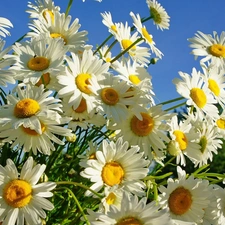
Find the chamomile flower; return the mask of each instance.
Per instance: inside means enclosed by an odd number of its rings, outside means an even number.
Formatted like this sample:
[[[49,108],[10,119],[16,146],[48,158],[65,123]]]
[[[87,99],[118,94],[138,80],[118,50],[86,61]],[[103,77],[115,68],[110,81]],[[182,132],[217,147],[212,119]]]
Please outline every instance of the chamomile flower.
[[[62,72],[65,70],[63,66],[66,50],[64,47],[63,41],[59,39],[33,39],[31,42],[17,43],[13,46],[13,50],[14,50],[16,54],[17,62],[10,68],[16,72],[16,79],[17,79],[26,83],[31,82],[34,86],[43,76],[49,75],[49,77],[54,76],[55,73]]]
[[[95,106],[94,102],[95,102],[92,91],[90,90],[89,85],[91,85],[91,79],[95,79],[99,76],[107,72],[109,67],[109,63],[103,63],[103,60],[98,58],[99,57],[94,56],[92,50],[84,50],[83,54],[81,59],[77,54],[71,53],[71,58],[67,56],[66,60],[69,66],[66,69],[66,74],[57,76],[58,82],[62,88],[58,91],[59,96],[63,98],[65,97],[69,97],[68,104],[75,109],[79,106],[83,97],[86,101],[88,113],[92,111]]]
[[[213,35],[213,36],[209,34],[205,34],[202,32],[198,31],[193,38],[189,38],[188,41],[191,42],[190,47],[194,49],[190,52],[195,56],[196,60],[198,56],[204,57],[199,61],[202,62],[209,62],[213,65],[217,66],[221,67],[220,66],[224,67],[225,59],[225,32],[223,31],[220,36],[214,30]]]
[[[111,13],[109,12],[104,12],[106,13],[101,13],[101,15],[103,18],[102,23],[107,27],[108,27],[110,33],[112,33],[114,35],[117,31],[116,25],[115,24],[112,19]]]
[[[20,126],[16,129],[11,128],[6,130],[0,131],[0,138],[4,138],[3,142],[9,142],[13,141],[11,147],[14,148],[15,147],[22,148],[24,152],[27,152],[32,151],[34,155],[37,155],[37,151],[46,155],[50,155],[52,150],[53,152],[55,149],[54,143],[58,144],[59,145],[64,145],[64,142],[58,137],[70,136],[71,134],[71,130],[61,126],[68,122],[68,119],[64,118],[60,120],[60,124],[55,121],[43,118],[40,119],[42,133],[40,134],[36,132],[32,126],[28,128],[26,128],[22,125]]]
[[[90,181],[95,183],[90,187],[93,190],[98,191],[105,187],[112,187],[116,185],[121,188],[131,193],[135,194],[142,197],[145,193],[144,191],[145,185],[143,181],[140,181],[148,174],[148,167],[149,161],[143,158],[143,154],[138,152],[140,147],[136,146],[132,146],[130,149],[128,142],[123,142],[123,138],[119,138],[115,144],[112,140],[109,144],[105,139],[102,143],[100,150],[96,151],[96,160],[92,160],[87,162],[87,167],[81,172],[81,176],[90,179]],[[86,194],[87,196],[91,195],[91,191],[87,191]]]
[[[28,7],[29,9],[25,11],[30,14],[30,18],[39,18],[40,16],[45,18],[46,20],[46,14],[49,14],[52,19],[54,18],[54,15],[56,11],[60,12],[60,8],[59,6],[55,6],[54,2],[51,0],[35,0],[35,4],[31,3],[33,2],[28,2]]]
[[[166,148],[166,145],[170,140],[165,132],[168,132],[170,128],[168,123],[170,118],[172,117],[172,114],[168,114],[162,110],[162,105],[156,105],[158,106],[153,106],[149,108],[145,108],[147,109],[141,113],[142,118],[139,118],[132,113],[129,115],[128,119],[124,121],[115,128],[120,130],[118,136],[123,136],[124,140],[129,142],[130,145],[136,145],[140,146],[140,150],[145,153],[145,155],[149,157],[149,159],[153,159],[153,155],[152,150],[153,150],[157,157],[162,157],[164,154],[162,150]]]
[[[10,20],[6,19],[8,18],[0,17],[0,36],[6,37],[6,35],[10,35],[10,32],[6,29],[11,28],[13,27],[13,25]]]
[[[40,178],[45,171],[46,165],[42,164],[35,164],[33,158],[29,157],[22,167],[21,171],[20,176],[16,167],[12,160],[8,159],[5,167],[1,166],[0,167],[0,220],[3,225],[7,225],[22,224],[20,225],[28,224],[30,225],[35,224],[42,225],[41,219],[46,218],[46,214],[44,210],[52,210],[54,207],[52,203],[49,200],[45,199],[53,196],[52,191],[56,186],[55,182],[50,182],[38,183]]]
[[[8,104],[1,107],[0,114],[0,124],[4,126],[7,124],[10,124],[12,128],[16,129],[22,125],[26,128],[32,127],[36,132],[40,134],[42,133],[42,129],[41,125],[40,118],[44,118],[57,121],[61,118],[59,112],[62,112],[61,108],[61,104],[59,104],[60,100],[50,96],[52,93],[52,91],[45,91],[45,90],[42,84],[40,87],[26,85],[16,87],[16,95],[11,94],[7,96]]]
[[[168,145],[167,150],[172,156],[176,156],[176,163],[185,166],[186,162],[185,155],[188,156],[192,154],[188,152],[193,152],[193,154],[196,152],[200,151],[200,146],[199,144],[195,142],[198,136],[197,132],[193,129],[189,118],[183,120],[178,123],[178,119],[176,115],[171,119],[171,123],[170,125],[171,129],[169,133],[171,138],[171,140]]]
[[[158,30],[158,28],[162,30],[165,29],[169,29],[170,23],[170,18],[166,11],[165,10],[161,5],[160,3],[159,3],[155,0],[146,0],[146,2],[150,11],[150,14],[153,19],[154,23]]]
[[[225,110],[223,110],[221,114],[219,116],[215,122],[215,126],[217,127],[217,132],[218,130],[219,137],[224,137],[225,135]]]
[[[161,193],[159,196],[159,203],[163,209],[169,209],[170,216],[175,223],[176,224],[182,224],[182,221],[191,223],[192,224],[197,223],[201,223],[205,212],[204,209],[207,208],[210,202],[208,197],[210,194],[208,186],[209,184],[207,180],[196,179],[192,176],[186,177],[186,172],[178,166],[177,169],[178,178],[176,179],[169,178],[167,181],[167,187],[163,186],[158,187]]]
[[[115,35],[115,37],[118,41],[120,44],[122,51],[126,50],[129,47],[136,42],[138,42],[136,44],[131,47],[128,51],[129,56],[134,60],[136,60],[138,63],[146,65],[149,63],[149,56],[150,58],[149,48],[139,46],[143,41],[141,37],[139,35],[138,37],[138,32],[131,34],[131,29],[127,22],[125,24],[121,23],[116,24],[117,32]]]
[[[141,225],[170,225],[172,224],[168,214],[166,210],[162,210],[156,205],[155,201],[150,202],[152,203],[147,203],[147,198],[145,197],[139,200],[137,196],[133,196],[124,194],[121,202],[121,206],[122,207],[118,208],[112,204],[107,214],[97,212],[97,213],[92,212],[94,211],[88,210],[90,215],[86,215],[92,225],[123,225],[127,224],[132,225],[130,224]]]
[[[110,63],[110,61],[111,61],[113,57],[112,58],[112,54],[109,50],[108,52],[109,48],[109,47],[108,45],[104,45],[103,47],[99,49],[98,54],[99,52],[99,57],[101,58],[106,62]]]
[[[181,76],[182,80],[178,78],[174,78],[173,82],[176,86],[176,89],[178,93],[182,96],[187,99],[187,105],[192,106],[196,109],[197,113],[204,115],[205,114],[209,115],[212,118],[217,118],[218,116],[218,110],[216,106],[214,104],[218,103],[217,102],[213,97],[208,88],[205,84],[200,72],[193,68],[191,75],[187,74],[188,73],[179,72],[180,77]]]
[[[132,12],[130,12],[130,16],[131,16],[134,22],[135,23],[133,23],[139,33],[141,34],[142,38],[144,38],[145,42],[150,46],[151,50],[156,56],[157,57],[161,59],[163,55],[163,54],[157,47],[156,49],[155,42],[153,40],[153,36],[150,34],[149,33],[144,25],[142,24],[141,19],[139,14],[136,14],[136,17],[135,14]]]
[[[54,14],[54,18],[53,22],[52,19],[49,14],[46,15],[46,19],[41,19],[41,18],[33,20],[29,27],[32,31],[33,32],[28,32],[27,37],[40,37],[61,38],[63,41],[67,51],[71,51],[76,52],[82,49],[84,44],[85,44],[87,32],[85,31],[78,31],[81,26],[79,23],[79,19],[77,18],[71,23],[72,18],[70,15],[66,16],[63,12],[62,14],[57,11]]]

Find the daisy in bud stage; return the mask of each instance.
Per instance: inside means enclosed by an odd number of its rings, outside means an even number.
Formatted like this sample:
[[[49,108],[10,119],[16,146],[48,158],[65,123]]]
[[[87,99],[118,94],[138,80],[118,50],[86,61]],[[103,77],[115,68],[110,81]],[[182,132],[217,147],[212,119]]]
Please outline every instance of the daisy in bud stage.
[[[34,86],[40,79],[44,79],[46,81],[55,75],[55,73],[64,72],[63,64],[65,56],[66,50],[62,41],[58,39],[41,39],[43,40],[36,39],[32,39],[31,42],[17,43],[13,46],[13,50],[15,51],[16,55],[17,61],[11,68],[16,74],[16,79],[17,79],[26,83],[31,82]],[[47,80],[47,75],[49,78]]]
[[[170,216],[175,224],[178,225],[182,224],[182,222],[190,222],[186,224],[192,224],[201,223],[205,212],[204,209],[207,208],[210,203],[209,198],[210,192],[208,187],[209,183],[207,180],[196,179],[192,176],[186,177],[186,172],[178,166],[177,169],[178,178],[176,179],[169,178],[167,181],[167,187],[161,185],[158,190],[162,193],[159,196],[159,205],[164,209],[169,209]]]
[[[66,59],[68,66],[66,69],[66,74],[61,75],[57,76],[58,82],[61,86],[61,88],[58,93],[61,98],[67,97],[69,98],[68,105],[73,107],[75,109],[81,104],[82,99],[86,100],[87,110],[88,114],[92,111],[95,106],[94,102],[95,102],[91,89],[89,88],[91,84],[91,79],[97,79],[97,77],[107,72],[109,67],[109,63],[104,63],[103,60],[98,58],[99,57],[94,56],[92,50],[84,50],[83,54],[81,59],[77,54],[71,53],[71,57],[67,57]]]
[[[87,217],[92,225],[160,225],[172,225],[169,215],[166,210],[161,210],[159,206],[157,206],[156,202],[147,203],[147,198],[145,197],[139,200],[137,196],[129,195],[124,193],[121,203],[120,209],[113,205],[111,205],[107,214],[96,212],[98,213],[88,210],[89,214]]]
[[[31,24],[30,22],[29,28],[33,31],[32,32],[28,32],[27,37],[35,37],[58,38],[62,39],[66,48],[67,51],[77,52],[77,51],[81,50],[87,39],[86,34],[87,36],[87,31],[78,31],[81,26],[79,23],[79,19],[77,18],[71,23],[72,18],[70,15],[66,16],[63,12],[62,14],[57,11],[56,11],[53,18],[49,15],[51,14],[46,14],[46,19],[41,18],[33,20]]]
[[[32,127],[37,133],[42,134],[42,126],[39,118],[44,118],[58,122],[61,117],[58,112],[62,112],[61,108],[61,104],[59,104],[60,100],[50,96],[52,93],[52,91],[45,91],[45,90],[42,84],[40,87],[26,85],[16,87],[16,95],[11,94],[7,96],[8,104],[1,107],[0,114],[0,124],[4,126],[9,123],[12,128],[16,129],[23,124],[23,127],[28,128]]]
[[[150,12],[150,14],[157,28],[158,30],[158,28],[162,30],[165,29],[169,29],[170,23],[170,18],[165,10],[161,5],[160,3],[159,3],[155,0],[146,0],[146,2],[149,8]]]
[[[140,181],[148,174],[148,169],[149,161],[143,158],[143,154],[139,152],[139,146],[132,146],[130,149],[128,142],[123,142],[123,138],[119,138],[115,143],[112,141],[109,143],[105,140],[102,142],[100,150],[96,151],[95,156],[96,156],[96,160],[87,161],[87,165],[85,169],[81,172],[81,176],[90,179],[90,181],[95,183],[89,188],[97,192],[104,187],[112,187],[116,185],[118,188],[122,188],[126,191],[141,196],[145,195],[145,185],[143,181]],[[89,190],[84,195],[89,196],[92,194]]]
[[[52,203],[49,200],[45,199],[53,196],[52,190],[57,186],[54,182],[50,182],[38,183],[40,178],[45,171],[46,165],[35,164],[33,158],[29,157],[22,167],[20,176],[15,165],[11,159],[8,159],[5,167],[1,166],[0,167],[0,221],[2,221],[2,225],[12,225],[16,224],[25,225],[41,225],[42,223],[41,219],[46,218],[46,214],[44,210],[52,210],[54,207]]]
[[[189,38],[188,41],[191,42],[190,47],[193,48],[192,52],[191,52],[195,57],[196,60],[198,56],[204,57],[199,61],[204,63],[205,62],[209,61],[212,65],[214,65],[218,67],[224,67],[225,59],[225,32],[223,31],[220,36],[214,30],[213,35],[213,36],[209,34],[205,34],[202,32],[198,31],[193,38]]]
[[[156,56],[157,57],[161,59],[163,55],[163,54],[159,49],[155,47],[155,42],[153,40],[153,36],[150,34],[148,32],[145,26],[142,24],[141,19],[139,14],[136,14],[136,17],[135,14],[132,12],[130,12],[130,16],[131,16],[134,22],[135,23],[133,23],[139,33],[141,34],[142,38],[144,38],[145,42],[150,46],[151,50]]]
[[[29,9],[25,11],[30,14],[30,18],[37,18],[42,17],[46,19],[46,14],[49,14],[53,21],[54,19],[54,15],[56,11],[60,12],[60,8],[59,6],[55,6],[53,1],[51,0],[35,0],[35,4],[31,3],[33,2],[28,2],[28,7]]]
[[[194,67],[191,74],[191,77],[188,73],[179,72],[180,77],[181,76],[182,80],[178,78],[174,78],[173,82],[176,86],[176,89],[178,93],[182,96],[187,99],[187,105],[190,106],[194,107],[199,114],[204,115],[206,114],[212,118],[217,118],[218,116],[218,110],[216,106],[215,105],[217,102],[214,98],[204,81],[199,71],[197,71]]]
[[[0,36],[6,37],[6,35],[10,35],[10,32],[6,29],[11,28],[13,27],[13,25],[7,18],[1,17],[0,18]]]

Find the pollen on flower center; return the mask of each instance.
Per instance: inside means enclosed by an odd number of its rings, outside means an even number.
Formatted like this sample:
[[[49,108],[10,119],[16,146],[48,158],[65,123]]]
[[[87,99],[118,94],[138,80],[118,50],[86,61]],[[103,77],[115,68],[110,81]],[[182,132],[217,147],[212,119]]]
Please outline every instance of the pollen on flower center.
[[[123,218],[119,220],[116,224],[117,225],[142,225],[143,223],[138,219],[134,217],[130,216],[129,217]]]
[[[145,136],[149,135],[152,131],[154,127],[154,121],[152,117],[146,113],[141,113],[143,119],[141,120],[140,120],[135,116],[133,116],[130,123],[131,127],[132,132],[139,136]]]
[[[225,119],[220,118],[220,120],[219,118],[216,122],[217,126],[221,129],[225,129]]]
[[[44,74],[43,74],[39,80],[35,85],[35,86],[39,86],[38,87],[42,84],[46,87],[50,82],[50,73],[46,73]]]
[[[199,144],[201,148],[200,149],[200,150],[203,154],[206,148],[207,144],[207,141],[208,143],[206,136],[202,136],[200,139],[200,140]]]
[[[21,127],[24,133],[25,132],[27,134],[32,136],[36,136],[40,135],[40,134],[36,132],[36,131],[29,128],[27,128],[23,126],[21,126]],[[45,125],[41,123],[41,132],[44,133],[46,129],[46,126]]]
[[[209,51],[212,55],[217,57],[221,57],[225,58],[225,46],[224,46],[220,44],[213,44],[213,45],[209,47]]]
[[[124,39],[121,41],[123,48],[123,49],[127,49],[129,46],[133,44],[134,43],[130,40],[128,39]],[[135,50],[136,48],[135,44],[134,46],[131,47],[131,49]]]
[[[48,60],[46,57],[34,57],[32,58],[28,61],[27,66],[30,70],[37,71],[42,71],[48,68],[50,64],[49,58]]]
[[[192,88],[190,91],[190,96],[195,103],[199,108],[203,108],[206,104],[207,102],[207,98],[203,90],[199,88]]]
[[[80,103],[78,107],[74,110],[76,113],[82,113],[87,110],[87,106],[86,101],[84,98],[82,98]]]
[[[153,7],[150,7],[150,12],[151,16],[156,24],[160,24],[162,21],[162,19],[159,12]]]
[[[188,190],[183,187],[178,187],[171,193],[169,198],[168,201],[168,205],[171,212],[176,215],[182,215],[188,211],[191,207],[192,203],[192,196],[189,190]]]
[[[90,84],[89,80],[91,77],[91,75],[89,74],[82,74],[84,73],[80,74],[75,78],[75,82],[78,88],[81,92],[83,92],[87,94],[91,94],[91,90],[88,87],[89,83]]]
[[[209,79],[208,82],[208,88],[213,92],[215,96],[219,96],[220,92],[220,89],[216,81],[212,79]]]
[[[181,150],[185,150],[187,148],[188,142],[185,134],[179,130],[176,130],[172,133],[176,136],[176,140],[179,144],[179,146]]]
[[[114,204],[114,203],[116,199],[116,195],[112,192],[106,197],[106,203],[109,205]]]
[[[137,75],[129,75],[129,79],[132,83],[136,85],[140,83],[141,81]]]
[[[13,180],[6,184],[6,185],[3,190],[3,197],[6,203],[12,207],[16,208],[20,208],[26,206],[30,201],[32,197],[32,189],[31,185],[27,182],[23,180]]]
[[[18,118],[26,118],[30,117],[34,115],[40,110],[40,106],[38,102],[32,99],[27,98],[27,99],[20,100],[15,106],[14,109],[14,116],[16,116]]]
[[[119,96],[118,92],[114,89],[109,87],[105,87],[107,88],[102,89],[101,93],[101,97],[103,102],[108,105],[115,105],[119,100]]]
[[[124,175],[124,171],[122,167],[119,163],[113,161],[111,162],[106,163],[102,170],[102,179],[104,183],[110,186],[117,185],[115,184],[120,184],[122,182]]]
[[[64,42],[65,46],[67,44],[67,40],[65,36],[59,33],[52,33],[49,35],[53,38],[62,38]]]
[[[150,43],[154,42],[153,41],[151,36],[148,32],[146,28],[143,27],[142,29],[142,33],[145,39]]]

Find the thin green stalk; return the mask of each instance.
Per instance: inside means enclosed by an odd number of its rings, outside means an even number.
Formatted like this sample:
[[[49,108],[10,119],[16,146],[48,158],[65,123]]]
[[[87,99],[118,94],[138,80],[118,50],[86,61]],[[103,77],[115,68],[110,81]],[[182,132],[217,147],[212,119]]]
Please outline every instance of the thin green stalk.
[[[149,180],[153,179],[156,180],[165,179],[167,177],[172,175],[173,173],[174,172],[170,172],[165,174],[164,174],[160,176],[154,176],[150,175],[144,178],[143,180]]]
[[[112,48],[118,41],[116,39],[108,48],[104,55],[104,58]]]
[[[182,102],[184,103],[181,103],[172,107],[165,110],[166,111],[170,111],[185,105],[186,103],[187,102]]]
[[[65,14],[67,18],[68,15],[70,10],[73,3],[73,0],[69,0],[68,7],[67,5],[66,13]]]
[[[157,171],[156,171],[155,175],[162,171],[163,167],[164,168],[173,161],[176,157],[177,156],[174,156],[166,162],[162,168]]]
[[[169,104],[173,102],[179,101],[185,98],[183,97],[180,97],[170,100],[160,103],[160,105],[164,105]]]
[[[103,46],[106,44],[108,40],[109,40],[114,36],[111,34],[105,39],[106,40],[101,43],[103,44],[100,44],[96,50],[95,50],[93,54],[96,54],[101,48]]]

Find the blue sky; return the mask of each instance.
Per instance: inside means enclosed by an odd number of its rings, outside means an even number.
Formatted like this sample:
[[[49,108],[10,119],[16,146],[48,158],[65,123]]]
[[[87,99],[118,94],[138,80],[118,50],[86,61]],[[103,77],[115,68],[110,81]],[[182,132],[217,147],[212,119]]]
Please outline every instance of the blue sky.
[[[190,74],[193,67],[199,69],[199,60],[194,60],[194,56],[190,54],[191,50],[187,38],[191,38],[198,30],[210,34],[216,30],[219,34],[224,30],[225,0],[219,0],[213,1],[211,0],[159,0],[162,6],[164,7],[171,18],[170,29],[162,31],[156,29],[151,20],[144,23],[150,34],[152,34],[157,47],[163,52],[164,56],[156,65],[150,66],[148,70],[152,77],[153,87],[157,99],[157,103],[175,98],[179,96],[172,81],[175,77],[179,77],[178,71],[186,72]],[[141,17],[145,17],[149,16],[148,8],[145,0],[104,0],[100,3],[93,0],[87,0],[83,4],[82,0],[74,0],[70,13],[72,19],[79,18],[81,26],[81,30],[88,30],[88,44],[96,45],[101,43],[108,35],[108,30],[102,23],[102,18],[100,13],[107,11],[111,12],[114,22],[123,22],[127,21],[131,24],[132,21],[129,15],[131,10],[135,13],[139,13]],[[27,26],[29,20],[28,15],[25,11],[27,8],[27,0],[8,0],[1,4],[0,11],[0,16],[8,18],[13,23],[14,28],[10,29],[11,37],[6,37],[6,46],[10,45],[29,30]],[[65,11],[67,5],[69,1],[65,0],[55,0],[55,5],[60,5],[61,12]]]

